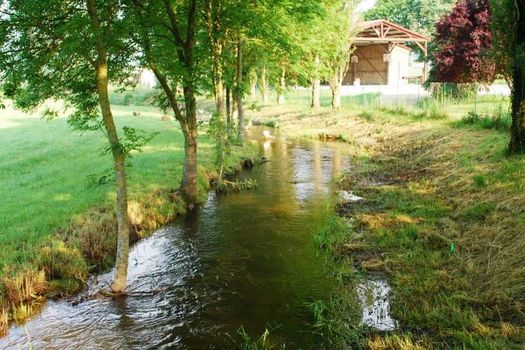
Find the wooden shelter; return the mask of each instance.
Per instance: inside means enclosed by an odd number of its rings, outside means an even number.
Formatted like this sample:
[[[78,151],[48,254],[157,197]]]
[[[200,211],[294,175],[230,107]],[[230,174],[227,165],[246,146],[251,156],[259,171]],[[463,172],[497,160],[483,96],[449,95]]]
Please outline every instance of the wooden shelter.
[[[428,52],[428,46],[429,38],[394,23],[383,19],[361,22],[359,25],[359,32],[354,40],[355,49],[352,55],[348,71],[343,82],[344,84],[365,85],[390,85],[403,84],[407,83],[409,76],[409,58],[411,49],[405,44],[410,43],[414,43],[420,47],[425,57],[425,65],[423,70],[422,79],[426,79],[427,69],[426,57]]]

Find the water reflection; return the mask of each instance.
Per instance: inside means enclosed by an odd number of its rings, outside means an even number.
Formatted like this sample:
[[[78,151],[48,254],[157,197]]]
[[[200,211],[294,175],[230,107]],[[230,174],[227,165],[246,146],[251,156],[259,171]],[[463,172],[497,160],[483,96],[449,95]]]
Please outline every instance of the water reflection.
[[[380,331],[390,331],[396,329],[396,323],[390,314],[390,305],[389,301],[391,289],[387,282],[383,280],[369,280],[362,283],[358,286],[358,292],[360,303],[362,307],[362,323],[365,325]]]

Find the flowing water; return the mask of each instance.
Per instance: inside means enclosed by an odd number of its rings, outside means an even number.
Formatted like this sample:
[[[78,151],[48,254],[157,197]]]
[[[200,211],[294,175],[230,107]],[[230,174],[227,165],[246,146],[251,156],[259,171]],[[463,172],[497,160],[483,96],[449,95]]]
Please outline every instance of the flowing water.
[[[326,299],[337,283],[328,276],[314,243],[314,232],[321,227],[326,216],[332,181],[349,163],[345,145],[334,143],[329,144],[311,141],[263,140],[261,128],[254,128],[250,137],[260,148],[269,161],[242,175],[257,179],[257,190],[222,196],[211,193],[205,205],[194,214],[178,220],[135,246],[130,257],[129,290],[134,291],[133,295],[115,300],[110,298],[89,298],[77,304],[69,301],[49,302],[41,313],[23,327],[13,327],[6,338],[0,340],[0,348],[27,348],[31,345],[36,349],[215,349],[232,348],[239,343],[238,331],[241,326],[251,335],[258,336],[269,327],[274,341],[287,344],[287,348],[312,348],[313,339],[307,329],[312,316],[306,305],[314,300]],[[86,293],[91,293],[107,283],[111,274],[99,276]]]

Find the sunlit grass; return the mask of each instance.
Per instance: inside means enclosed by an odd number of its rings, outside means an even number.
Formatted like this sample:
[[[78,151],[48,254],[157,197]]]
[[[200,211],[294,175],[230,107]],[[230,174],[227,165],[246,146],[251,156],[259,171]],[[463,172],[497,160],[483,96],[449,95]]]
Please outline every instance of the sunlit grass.
[[[104,136],[101,132],[87,132],[82,134],[71,129],[64,118],[48,121],[7,109],[1,112],[0,121],[13,127],[0,129],[0,188],[2,188],[2,200],[0,204],[0,216],[2,223],[0,227],[0,243],[3,248],[0,254],[0,266],[9,266],[13,264],[22,264],[30,260],[33,253],[31,247],[39,242],[45,237],[54,234],[57,229],[68,224],[72,216],[81,213],[94,206],[103,206],[110,202],[113,197],[113,188],[112,184],[87,188],[87,177],[92,174],[100,176],[111,172],[112,164],[110,155],[101,155],[101,149],[105,143]],[[162,122],[159,112],[151,108],[137,108],[143,114],[139,117],[131,117],[132,113],[136,108],[114,107],[117,122],[120,127],[129,125],[148,132],[158,131],[159,135],[151,141],[143,153],[135,153],[128,172],[131,197],[167,186],[177,188],[180,182],[183,152],[183,139],[174,121]],[[208,163],[207,147],[201,147],[204,153],[201,159]]]

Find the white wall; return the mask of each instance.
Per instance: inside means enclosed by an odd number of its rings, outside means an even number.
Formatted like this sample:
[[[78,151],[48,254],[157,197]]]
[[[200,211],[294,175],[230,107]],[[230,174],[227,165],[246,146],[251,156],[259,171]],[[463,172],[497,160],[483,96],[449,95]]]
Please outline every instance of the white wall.
[[[403,47],[395,46],[391,52],[389,60],[388,77],[388,85],[406,85],[409,81],[405,78],[409,76],[410,51]]]

